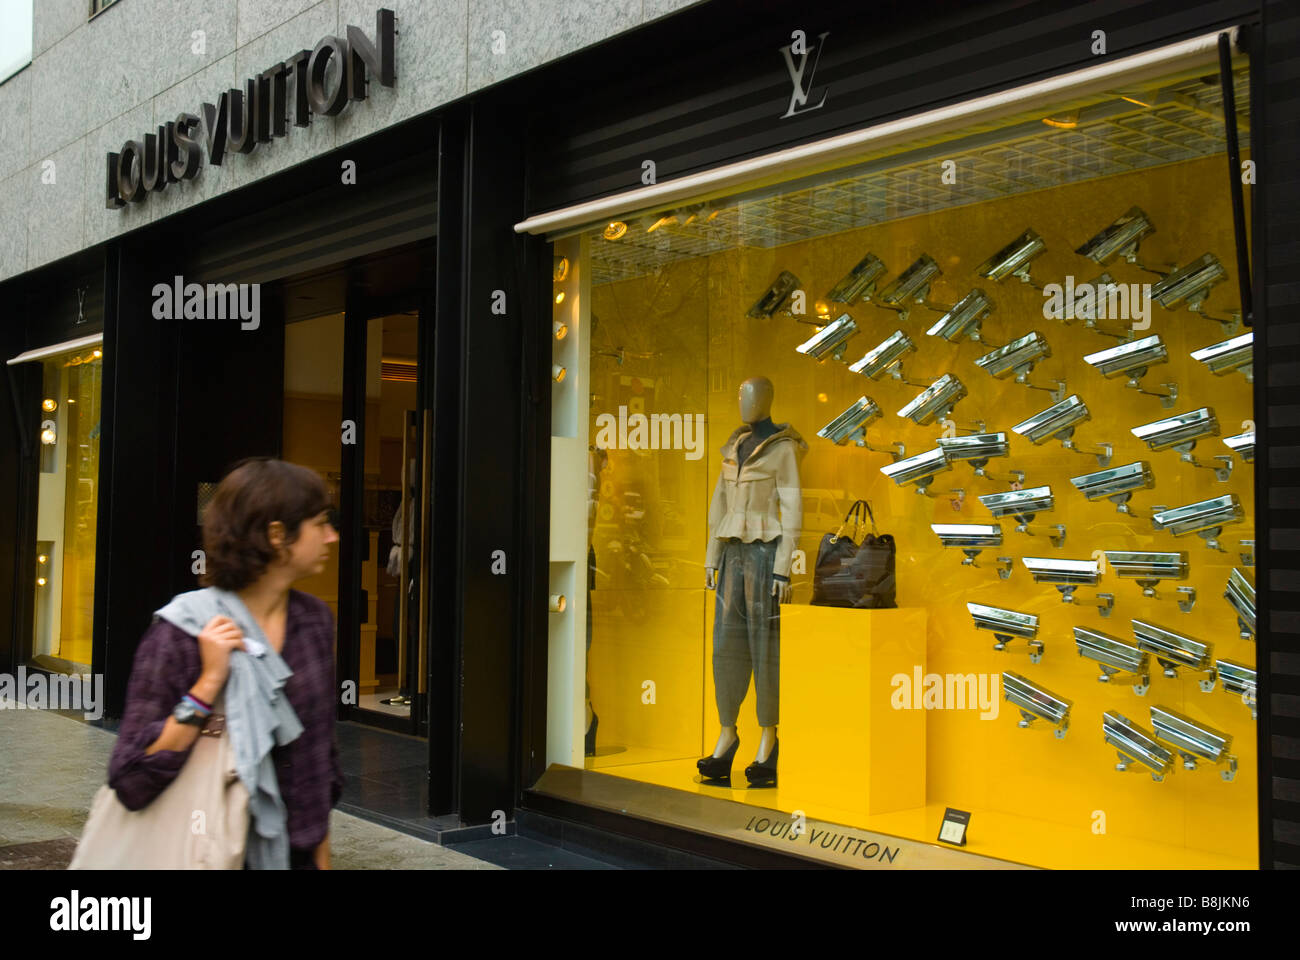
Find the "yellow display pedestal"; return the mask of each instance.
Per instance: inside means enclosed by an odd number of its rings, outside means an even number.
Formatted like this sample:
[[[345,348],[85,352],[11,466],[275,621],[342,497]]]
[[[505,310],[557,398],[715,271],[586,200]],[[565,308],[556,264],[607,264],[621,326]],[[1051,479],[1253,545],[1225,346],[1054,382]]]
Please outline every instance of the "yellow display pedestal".
[[[782,650],[779,779],[783,794],[806,795],[807,801],[866,815],[923,807],[926,802],[926,710],[894,709],[891,680],[900,673],[911,681],[917,668],[925,674],[927,615],[924,608],[865,610],[787,604],[781,608],[781,646]]]

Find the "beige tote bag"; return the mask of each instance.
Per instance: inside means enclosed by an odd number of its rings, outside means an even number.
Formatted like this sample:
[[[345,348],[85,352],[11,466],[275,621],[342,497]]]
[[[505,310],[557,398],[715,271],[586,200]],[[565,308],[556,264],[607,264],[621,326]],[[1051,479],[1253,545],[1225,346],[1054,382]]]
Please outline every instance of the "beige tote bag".
[[[99,789],[69,869],[106,870],[141,869],[179,870],[190,869],[243,869],[250,817],[248,791],[238,776],[220,697],[177,777],[149,804],[137,812],[126,809],[108,784]]]

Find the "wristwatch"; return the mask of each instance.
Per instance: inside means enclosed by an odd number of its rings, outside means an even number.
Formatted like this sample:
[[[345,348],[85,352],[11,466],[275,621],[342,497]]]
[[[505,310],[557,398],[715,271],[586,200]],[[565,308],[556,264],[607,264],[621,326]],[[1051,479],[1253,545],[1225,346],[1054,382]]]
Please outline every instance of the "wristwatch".
[[[172,715],[179,723],[191,725],[202,728],[207,721],[208,716],[203,714],[189,701],[183,699],[173,708]]]

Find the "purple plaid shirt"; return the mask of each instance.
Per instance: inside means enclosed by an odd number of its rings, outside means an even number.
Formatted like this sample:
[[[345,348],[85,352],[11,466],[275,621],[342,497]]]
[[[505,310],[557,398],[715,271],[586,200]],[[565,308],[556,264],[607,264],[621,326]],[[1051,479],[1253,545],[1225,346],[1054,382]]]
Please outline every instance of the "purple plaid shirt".
[[[314,850],[328,835],[330,810],[339,800],[344,782],[334,729],[337,692],[335,681],[335,627],[332,612],[324,602],[308,594],[290,590],[285,640],[281,655],[293,673],[285,687],[287,698],[305,729],[294,742],[273,748],[280,792],[286,807],[291,848]],[[190,751],[159,751],[149,756],[143,751],[159,737],[173,708],[200,677],[201,661],[197,639],[165,620],[155,619],[137,647],[117,743],[110,758],[108,782],[127,809],[138,810],[149,804],[179,773]]]

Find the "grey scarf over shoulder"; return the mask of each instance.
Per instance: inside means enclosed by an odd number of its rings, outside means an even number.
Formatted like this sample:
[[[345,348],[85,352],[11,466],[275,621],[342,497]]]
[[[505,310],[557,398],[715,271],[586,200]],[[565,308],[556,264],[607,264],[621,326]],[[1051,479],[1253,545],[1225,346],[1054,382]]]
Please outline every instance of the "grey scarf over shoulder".
[[[286,813],[271,752],[273,746],[293,742],[304,730],[284,692],[285,681],[293,674],[281,656],[269,645],[255,618],[236,594],[213,587],[179,594],[154,614],[196,637],[213,616],[227,616],[242,630],[247,651],[231,651],[228,678],[223,691],[226,723],[240,778],[248,790],[250,801],[250,826],[245,858],[252,869],[289,869],[290,863]]]

